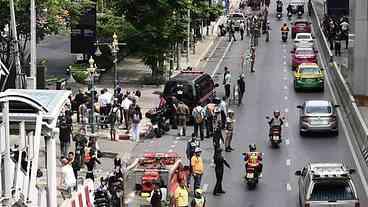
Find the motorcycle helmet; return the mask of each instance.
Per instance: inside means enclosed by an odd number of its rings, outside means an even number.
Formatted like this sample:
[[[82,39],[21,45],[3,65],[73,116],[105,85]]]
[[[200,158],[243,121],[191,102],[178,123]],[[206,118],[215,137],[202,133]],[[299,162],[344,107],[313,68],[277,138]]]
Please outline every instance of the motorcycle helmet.
[[[283,26],[286,27],[287,27],[287,23],[284,23]]]
[[[279,110],[275,110],[274,113],[274,115],[277,119],[280,115],[280,111]]]
[[[196,198],[200,198],[202,196],[203,192],[203,190],[199,188],[195,190],[195,196]]]
[[[250,144],[249,147],[250,152],[252,152],[256,151],[256,145],[254,144]]]
[[[202,149],[198,147],[195,149],[195,153],[199,153],[202,152]]]

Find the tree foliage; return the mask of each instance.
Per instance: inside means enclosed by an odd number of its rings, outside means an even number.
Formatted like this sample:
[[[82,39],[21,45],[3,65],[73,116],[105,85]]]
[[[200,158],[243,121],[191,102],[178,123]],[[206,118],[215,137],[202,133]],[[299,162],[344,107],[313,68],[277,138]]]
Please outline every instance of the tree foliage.
[[[88,0],[83,0],[77,3],[69,0],[36,0],[36,11],[37,15],[36,17],[37,39],[39,41],[49,34],[58,33],[68,28],[71,23],[70,16],[78,16],[86,7],[90,7],[93,3]],[[21,64],[23,66],[29,66],[29,53],[27,48],[30,37],[30,0],[14,0],[15,8],[15,13],[17,26],[18,42],[20,50]],[[11,68],[12,64],[12,37],[10,33],[3,32],[0,36],[0,58],[7,67]],[[4,31],[5,28],[9,28],[10,22],[10,15],[9,0],[0,0],[0,31]]]

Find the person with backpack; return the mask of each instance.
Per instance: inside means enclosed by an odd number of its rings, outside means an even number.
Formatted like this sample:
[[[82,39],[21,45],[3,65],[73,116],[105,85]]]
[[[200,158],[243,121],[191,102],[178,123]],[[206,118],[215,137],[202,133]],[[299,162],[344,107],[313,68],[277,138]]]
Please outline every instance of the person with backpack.
[[[140,108],[136,102],[136,99],[134,99],[133,98],[132,103],[129,108],[129,112],[130,118],[132,121],[132,140],[136,142],[139,142],[140,134],[140,122],[142,119],[142,114]]]
[[[198,137],[198,132],[199,130],[201,140],[205,139],[204,138],[204,123],[205,113],[204,108],[200,105],[202,104],[197,103],[197,106],[193,109],[192,114],[192,115],[194,119],[194,136],[197,137]]]

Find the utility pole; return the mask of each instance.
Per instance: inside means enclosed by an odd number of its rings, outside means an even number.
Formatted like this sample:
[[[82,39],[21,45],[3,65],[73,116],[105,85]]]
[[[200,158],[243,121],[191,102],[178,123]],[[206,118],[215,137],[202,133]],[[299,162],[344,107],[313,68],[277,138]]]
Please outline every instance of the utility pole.
[[[31,18],[31,23],[30,27],[31,31],[30,49],[31,49],[30,53],[31,57],[30,62],[30,75],[32,83],[29,85],[30,89],[36,89],[37,68],[36,61],[37,54],[36,53],[36,15],[35,0],[31,0],[30,10]]]
[[[190,56],[189,58],[190,52],[190,23],[191,25],[190,9],[188,9],[187,12],[188,19],[187,32],[187,61],[186,59],[187,63],[188,68],[190,65],[189,66]]]
[[[13,42],[15,53],[15,58],[16,76],[16,88],[20,89],[24,88],[24,81],[21,66],[20,62],[19,49],[17,32],[16,25],[15,15],[14,4],[14,0],[9,0],[10,8],[11,21],[10,24],[13,38]]]

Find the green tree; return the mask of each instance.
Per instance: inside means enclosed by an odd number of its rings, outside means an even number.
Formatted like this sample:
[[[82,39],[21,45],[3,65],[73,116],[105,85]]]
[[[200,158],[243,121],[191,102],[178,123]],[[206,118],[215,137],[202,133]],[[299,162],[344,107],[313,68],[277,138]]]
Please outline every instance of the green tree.
[[[144,63],[149,66],[154,77],[160,76],[165,72],[163,65],[165,55],[171,52],[172,45],[178,41],[182,40],[185,36],[185,12],[189,5],[189,0],[156,0],[152,1],[142,0],[121,0],[116,2],[115,9],[116,7],[118,15],[124,15],[126,18],[136,30],[138,32],[126,38],[129,45],[134,45],[140,52],[143,56]]]
[[[58,33],[69,28],[71,21],[71,16],[78,16],[86,7],[90,7],[93,3],[88,0],[83,0],[77,3],[69,0],[36,0],[36,11],[37,15],[36,19],[37,37],[38,41],[42,40],[46,35],[51,34]],[[18,36],[18,42],[20,50],[21,65],[24,67],[29,65],[29,53],[27,48],[30,38],[30,0],[19,0],[15,1],[15,12]],[[12,68],[12,53],[11,49],[12,39],[11,35],[3,33],[0,37],[0,58],[7,67]],[[3,31],[10,22],[10,15],[9,0],[0,0],[0,30]]]

